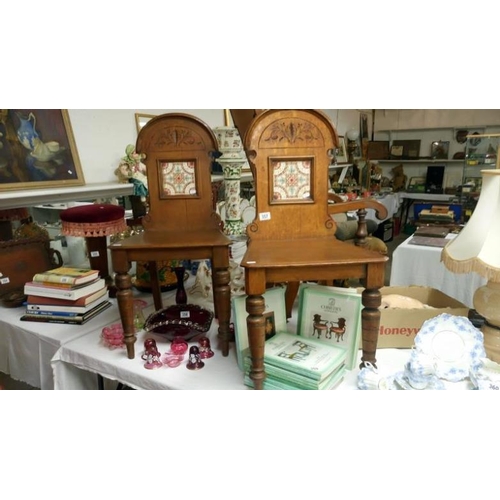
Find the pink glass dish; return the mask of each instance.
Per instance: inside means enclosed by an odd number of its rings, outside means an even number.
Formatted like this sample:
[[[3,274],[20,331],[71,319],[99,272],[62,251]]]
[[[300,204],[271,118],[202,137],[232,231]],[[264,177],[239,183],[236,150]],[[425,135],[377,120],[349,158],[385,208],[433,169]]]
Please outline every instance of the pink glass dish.
[[[180,366],[180,365],[184,359],[184,355],[182,355],[176,354],[172,352],[168,352],[163,355],[161,359],[162,363],[167,365],[168,367],[173,368]]]
[[[123,328],[121,324],[117,323],[106,327],[102,329],[101,337],[104,344],[108,347],[112,349],[117,348],[123,348],[125,345]]]

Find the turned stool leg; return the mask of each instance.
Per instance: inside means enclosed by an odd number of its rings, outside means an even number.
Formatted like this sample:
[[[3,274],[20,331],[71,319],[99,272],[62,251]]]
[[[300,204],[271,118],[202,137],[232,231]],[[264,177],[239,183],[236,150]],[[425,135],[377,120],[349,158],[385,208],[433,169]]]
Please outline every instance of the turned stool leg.
[[[89,257],[90,267],[93,269],[99,270],[100,277],[105,279],[109,291],[112,298],[116,297],[116,288],[113,282],[113,278],[109,275],[109,270],[107,250],[107,236],[101,236],[97,237],[85,237]]]

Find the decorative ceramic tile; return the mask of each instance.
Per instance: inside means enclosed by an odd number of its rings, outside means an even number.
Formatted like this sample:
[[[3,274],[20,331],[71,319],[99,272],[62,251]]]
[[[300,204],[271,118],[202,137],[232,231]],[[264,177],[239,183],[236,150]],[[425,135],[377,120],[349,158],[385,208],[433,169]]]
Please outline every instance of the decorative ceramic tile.
[[[272,202],[301,201],[307,201],[311,200],[311,187],[312,163],[309,159],[304,161],[273,161],[271,166],[272,170]]]
[[[195,162],[163,162],[161,166],[162,181],[163,191],[162,196],[192,196],[196,195],[196,185]]]

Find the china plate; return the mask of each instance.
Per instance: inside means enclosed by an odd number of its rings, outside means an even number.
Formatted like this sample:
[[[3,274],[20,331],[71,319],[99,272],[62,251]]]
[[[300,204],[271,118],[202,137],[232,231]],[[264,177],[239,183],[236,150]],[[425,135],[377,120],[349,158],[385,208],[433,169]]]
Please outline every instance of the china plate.
[[[242,212],[242,219],[244,224],[249,224],[253,222],[255,218],[256,212],[255,207],[251,206],[247,206]]]
[[[478,329],[465,317],[442,314],[425,322],[415,338],[415,346],[423,353],[433,358],[435,362],[435,375],[441,379],[453,382],[458,382],[468,377],[471,371],[476,371],[481,364],[481,358],[486,357],[482,332]]]

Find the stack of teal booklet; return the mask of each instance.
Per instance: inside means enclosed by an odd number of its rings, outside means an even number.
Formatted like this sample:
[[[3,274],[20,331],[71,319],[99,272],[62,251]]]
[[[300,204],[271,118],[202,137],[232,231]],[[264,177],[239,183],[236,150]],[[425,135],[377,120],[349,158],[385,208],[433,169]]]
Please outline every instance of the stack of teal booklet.
[[[264,389],[275,390],[329,390],[335,388],[343,379],[346,368],[346,359],[348,351],[345,347],[328,344],[309,338],[302,337],[288,333],[278,333],[265,342],[264,367],[266,375],[263,385]],[[251,364],[251,359],[249,355],[244,358],[245,372],[245,384],[253,388],[253,382],[249,375]]]

